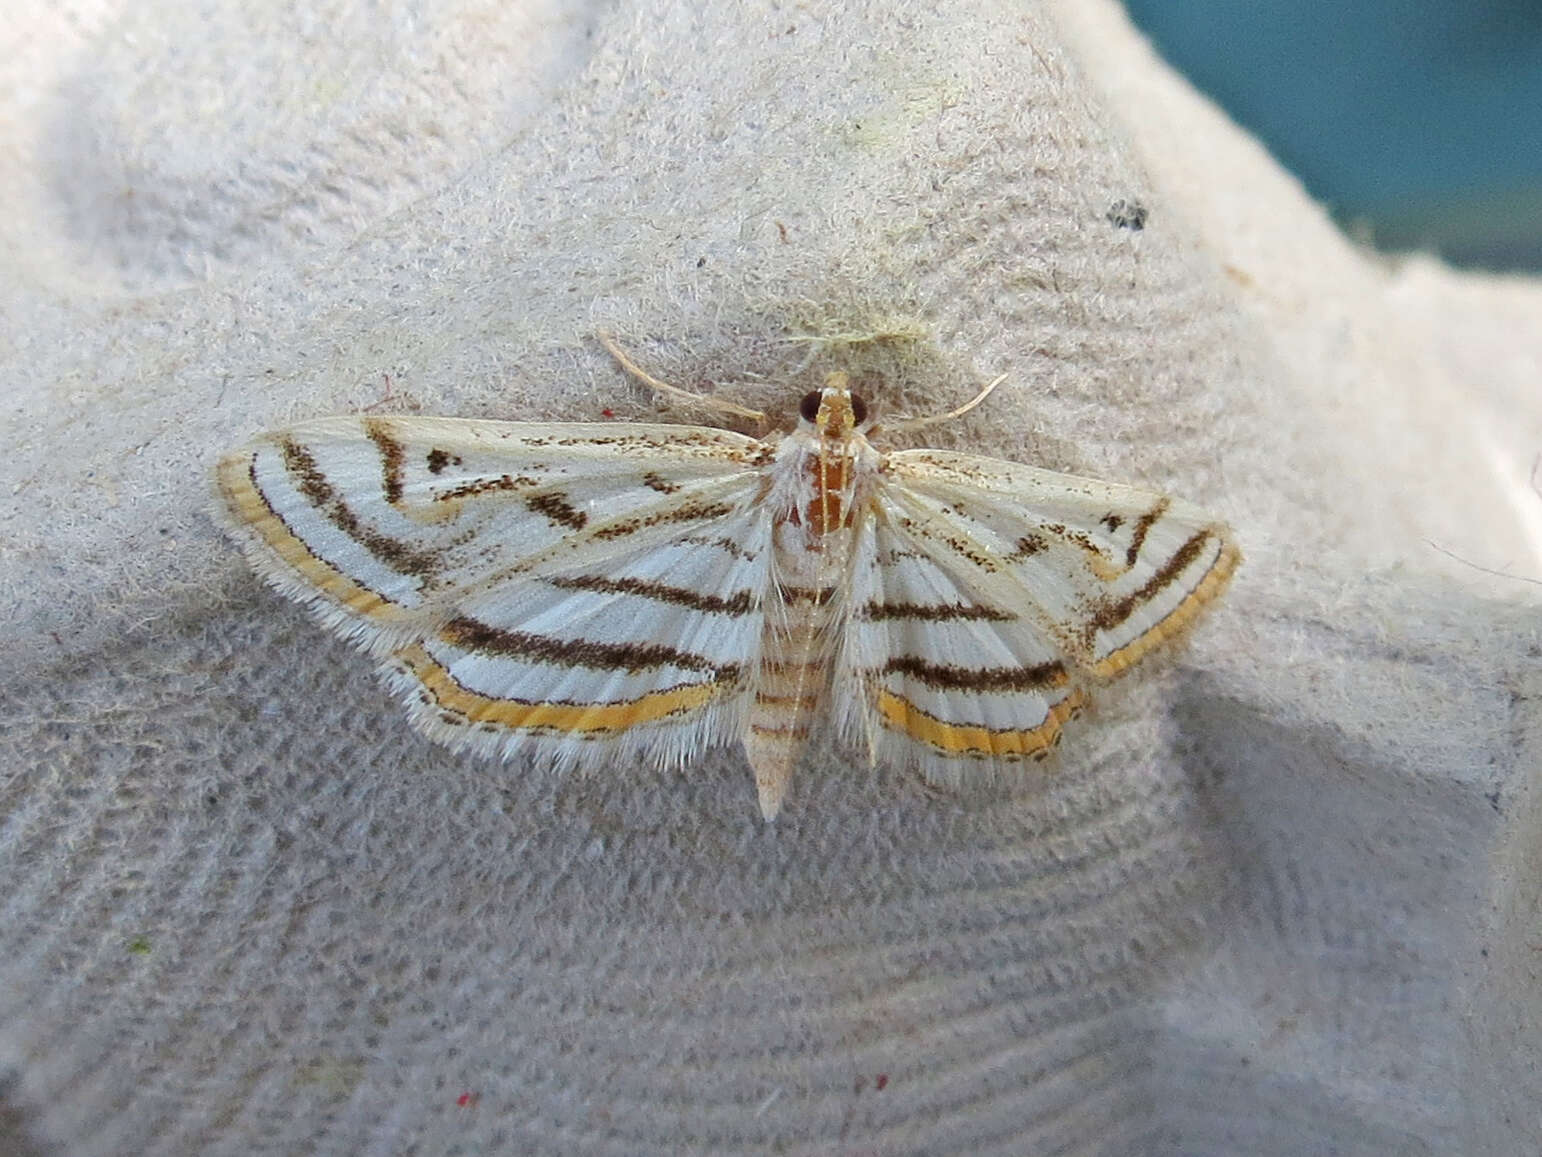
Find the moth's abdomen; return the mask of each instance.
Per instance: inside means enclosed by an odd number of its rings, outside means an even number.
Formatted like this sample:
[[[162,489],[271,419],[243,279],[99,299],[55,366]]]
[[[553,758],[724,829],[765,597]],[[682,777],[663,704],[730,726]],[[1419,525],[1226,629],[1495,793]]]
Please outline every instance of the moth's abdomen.
[[[786,587],[787,615],[782,621],[768,616],[763,635],[759,674],[745,742],[747,756],[755,775],[761,810],[767,820],[773,819],[779,810],[795,765],[807,742],[817,708],[828,684],[830,663],[828,598],[820,599],[820,591]]]
[[[839,597],[853,538],[849,530],[818,533],[807,522],[790,517],[778,524],[773,534],[777,595],[765,618],[755,695],[750,711],[744,747],[756,779],[762,813],[768,821],[777,815],[795,766],[807,742],[816,715],[829,684],[840,610]]]

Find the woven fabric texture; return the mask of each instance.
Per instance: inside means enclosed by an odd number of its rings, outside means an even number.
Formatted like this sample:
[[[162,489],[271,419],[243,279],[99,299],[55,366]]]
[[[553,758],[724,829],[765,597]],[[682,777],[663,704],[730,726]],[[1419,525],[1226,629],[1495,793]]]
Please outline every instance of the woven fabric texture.
[[[18,6],[0,67],[0,393],[3,397],[0,728],[0,1149],[26,1157],[125,1154],[1472,1154],[1537,1152],[1542,993],[1539,987],[1542,515],[1542,287],[1358,249],[1249,138],[1169,72],[1109,3],[503,4],[285,6],[156,2]],[[1166,490],[1229,519],[1247,558],[1230,592],[1182,645],[1101,692],[1048,774],[954,794],[817,748],[775,826],[761,822],[743,758],[725,753],[679,775],[625,764],[562,774],[454,757],[413,733],[363,657],[260,583],[209,518],[211,464],[257,431],[312,416],[370,410],[536,420],[659,419],[660,407],[593,340],[610,330],[658,377],[784,414],[832,367],[865,373],[871,402],[892,414],[937,411],[1008,372],[989,404],[928,435],[930,442]]]

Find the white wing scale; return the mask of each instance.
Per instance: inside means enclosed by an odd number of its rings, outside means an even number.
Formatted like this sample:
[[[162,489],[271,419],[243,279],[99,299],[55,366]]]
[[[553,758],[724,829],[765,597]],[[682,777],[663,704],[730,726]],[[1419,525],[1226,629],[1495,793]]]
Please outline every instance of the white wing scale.
[[[913,765],[930,779],[952,783],[972,764],[1008,765],[1045,757],[1058,741],[1061,726],[1085,703],[1083,684],[1121,671],[1152,646],[1176,632],[1221,588],[1239,558],[1223,527],[1194,506],[1140,490],[959,453],[921,449],[890,454],[874,491],[870,520],[859,531],[837,682],[840,732],[878,757]]]
[[[544,425],[419,418],[326,419],[268,435],[222,461],[217,475],[228,522],[258,570],[280,590],[312,606],[324,623],[383,657],[418,726],[442,742],[503,755],[538,748],[562,762],[596,739],[671,764],[739,737],[760,641],[760,602],[769,563],[769,522],[756,504],[763,444],[732,432],[698,427],[589,424]]]

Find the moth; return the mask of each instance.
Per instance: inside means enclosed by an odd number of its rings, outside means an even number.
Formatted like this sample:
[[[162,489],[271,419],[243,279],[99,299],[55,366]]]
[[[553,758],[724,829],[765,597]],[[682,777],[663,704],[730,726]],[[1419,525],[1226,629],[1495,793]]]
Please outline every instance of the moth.
[[[1184,627],[1223,590],[1241,557],[1226,527],[1193,505],[1156,493],[943,449],[880,449],[882,431],[843,373],[801,399],[796,429],[765,440],[713,426],[611,423],[532,423],[410,416],[330,417],[267,433],[217,464],[218,513],[261,576],[379,661],[419,730],[457,750],[570,764],[623,758],[683,767],[710,749],[742,743],[766,821],[776,817],[816,720],[826,711],[838,740],[873,763],[892,760],[941,783],[1046,758],[1096,682],[1118,674]],[[763,414],[680,391],[645,374],[610,339],[602,339],[624,368],[658,391],[764,422]],[[891,434],[958,416],[982,402],[996,383],[952,413],[891,425]]]

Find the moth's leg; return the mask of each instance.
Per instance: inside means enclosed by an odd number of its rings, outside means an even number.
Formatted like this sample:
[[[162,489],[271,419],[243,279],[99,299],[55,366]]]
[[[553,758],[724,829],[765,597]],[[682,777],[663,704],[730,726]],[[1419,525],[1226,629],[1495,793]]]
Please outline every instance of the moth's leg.
[[[768,419],[763,412],[746,408],[713,396],[697,394],[666,383],[652,376],[636,364],[607,333],[599,332],[596,336],[605,349],[617,360],[622,369],[648,386],[660,397],[683,404],[700,406],[743,419],[763,423]]]
[[[1009,375],[1003,373],[984,387],[972,400],[957,408],[944,414],[900,419],[896,421],[882,423],[881,429],[884,434],[912,431],[958,418],[980,405]]]

